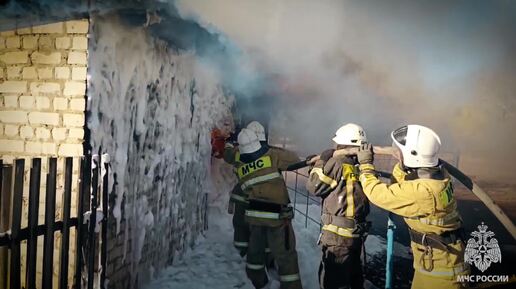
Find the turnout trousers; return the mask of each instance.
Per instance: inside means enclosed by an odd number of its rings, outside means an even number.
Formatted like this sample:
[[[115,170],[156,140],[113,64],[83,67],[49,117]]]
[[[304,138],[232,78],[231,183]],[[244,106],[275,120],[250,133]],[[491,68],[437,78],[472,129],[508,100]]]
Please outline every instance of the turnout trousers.
[[[239,251],[240,254],[243,258],[247,253],[249,242],[250,233],[249,224],[245,220],[245,211],[248,205],[240,202],[235,202],[234,207],[235,205],[235,210],[233,216],[232,222],[234,231],[233,238],[235,248]]]
[[[459,240],[454,243],[447,244],[449,250],[447,251],[436,248],[428,248],[429,251],[425,254],[425,246],[411,241],[411,247],[414,258],[414,269],[415,271],[412,283],[411,289],[431,289],[436,288],[451,289],[468,288],[468,284],[459,282],[457,276],[464,275],[470,275],[470,266],[463,261],[465,246],[463,241]]]
[[[423,273],[416,271],[413,278],[412,282],[411,289],[427,289],[425,288],[434,289],[440,288],[445,289],[458,289],[469,288],[468,283],[462,283],[458,282],[456,278],[454,279],[447,279],[436,277],[426,275]]]
[[[266,245],[268,244],[270,248],[272,257],[273,257],[278,267],[281,289],[302,289],[301,281],[299,276],[298,259],[296,249],[296,244],[294,232],[290,220],[286,220],[279,226],[250,225],[250,233],[249,246],[247,256],[246,272],[248,277],[256,288],[263,288],[268,282],[268,277],[265,268],[267,258],[265,252]]]
[[[338,238],[344,240],[346,244],[340,244],[336,246],[322,246],[322,259],[319,268],[319,281],[321,289],[364,289],[363,284],[364,282],[361,256],[363,239],[361,238]]]
[[[235,209],[232,220],[234,231],[233,238],[234,246],[239,252],[243,258],[247,253],[249,245],[250,233],[250,226],[245,219],[245,211],[248,206],[247,204],[235,202]],[[266,265],[268,269],[274,267],[274,259],[271,253],[271,250],[267,244],[264,251],[266,255]]]

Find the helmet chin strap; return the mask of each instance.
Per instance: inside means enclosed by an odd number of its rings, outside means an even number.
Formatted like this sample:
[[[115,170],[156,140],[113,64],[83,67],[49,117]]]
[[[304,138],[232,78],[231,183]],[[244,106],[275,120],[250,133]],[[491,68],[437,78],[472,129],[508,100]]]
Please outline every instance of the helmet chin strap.
[[[396,152],[392,155],[399,161],[400,167],[401,169],[405,171],[408,169],[404,164],[403,159],[403,155],[400,148],[398,147],[393,143],[392,147],[394,148],[394,152]]]

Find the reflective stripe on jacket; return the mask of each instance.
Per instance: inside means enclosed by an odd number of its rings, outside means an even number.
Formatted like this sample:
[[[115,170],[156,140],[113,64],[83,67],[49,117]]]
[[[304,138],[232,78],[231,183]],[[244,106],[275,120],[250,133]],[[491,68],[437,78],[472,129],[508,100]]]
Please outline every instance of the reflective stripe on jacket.
[[[332,157],[326,163],[322,160],[317,161],[314,166],[310,171],[310,175],[306,184],[306,188],[310,193],[323,199],[322,207],[322,216],[323,230],[344,237],[359,237],[353,225],[342,224],[344,220],[350,220],[345,223],[351,223],[355,224],[365,222],[366,217],[369,212],[369,204],[367,199],[357,178],[358,172],[357,162],[351,157]],[[324,245],[324,235],[322,241]]]
[[[261,211],[249,210],[249,209],[245,211],[245,215],[249,217],[253,217],[263,219],[269,219],[276,220],[280,219],[280,213],[271,212]]]
[[[234,201],[243,203],[247,204],[250,202],[247,199],[247,197],[236,193],[232,193],[230,196],[230,199]]]
[[[461,217],[457,210],[457,205],[453,193],[453,187],[446,171],[441,168],[424,168],[419,170],[440,171],[442,178],[427,178],[417,177],[411,179],[409,174],[403,171],[400,165],[396,165],[393,171],[393,184],[389,185],[381,182],[374,174],[374,166],[367,164],[360,166],[361,173],[360,178],[364,191],[370,201],[379,207],[404,217],[406,223],[411,229],[424,234],[435,234],[440,235],[446,232],[458,230],[462,225]],[[432,277],[452,279],[468,270],[464,262],[464,251],[465,247],[463,241],[459,240],[449,246],[449,250],[434,248],[411,242],[414,259],[414,269]]]
[[[322,230],[326,231],[331,232],[340,236],[344,237],[353,238],[359,237],[362,235],[354,233],[354,229],[338,227],[338,226],[331,224],[325,224],[327,225],[323,225]]]
[[[286,185],[280,171],[286,170],[288,166],[299,161],[299,157],[295,153],[285,150],[277,148],[269,148],[265,153],[253,161],[245,162],[241,158],[237,168],[238,175],[242,190],[248,195],[249,200],[256,200],[275,204],[286,205],[290,202],[287,190]]]

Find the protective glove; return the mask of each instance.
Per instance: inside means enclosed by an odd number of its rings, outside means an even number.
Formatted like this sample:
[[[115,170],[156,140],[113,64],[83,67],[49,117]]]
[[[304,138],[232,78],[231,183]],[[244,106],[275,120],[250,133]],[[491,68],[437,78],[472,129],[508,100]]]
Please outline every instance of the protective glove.
[[[230,143],[234,145],[238,144],[237,143],[237,140],[238,132],[236,131],[230,133],[228,139],[227,137],[226,142]]]
[[[316,154],[312,154],[312,155],[307,156],[305,160],[307,163],[307,164],[311,164],[308,162],[313,159],[313,158],[317,156]]]
[[[320,159],[325,162],[326,162],[332,157],[335,150],[336,149],[328,149],[324,151],[320,154]]]
[[[359,163],[362,164],[372,164],[374,159],[374,155],[372,147],[372,145],[367,143],[361,145],[357,154],[357,158]]]

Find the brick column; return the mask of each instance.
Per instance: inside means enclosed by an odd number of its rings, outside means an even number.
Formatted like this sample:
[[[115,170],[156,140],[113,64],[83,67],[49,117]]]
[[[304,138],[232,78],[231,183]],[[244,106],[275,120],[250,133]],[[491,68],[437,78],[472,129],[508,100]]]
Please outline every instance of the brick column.
[[[89,20],[61,22],[0,32],[0,158],[9,164],[14,158],[82,156],[83,152],[85,113],[85,101],[87,70],[87,57]],[[63,189],[63,161],[59,161],[56,215],[59,219],[61,215],[61,196]],[[43,159],[42,183],[40,213],[40,222],[43,221],[45,200],[44,195],[46,160]],[[74,161],[74,166],[72,203],[76,200],[78,174],[78,162]],[[24,192],[24,211],[22,225],[26,226],[28,198],[28,177]],[[57,276],[60,239],[59,233],[56,242],[54,274]],[[38,259],[41,260],[43,242],[41,237],[38,241]],[[74,244],[74,230],[72,230],[71,251],[75,251]],[[38,272],[38,285],[41,281],[41,263]],[[76,208],[72,205],[72,216],[76,216]],[[71,266],[75,255],[71,254]],[[27,171],[30,163],[26,163]]]

